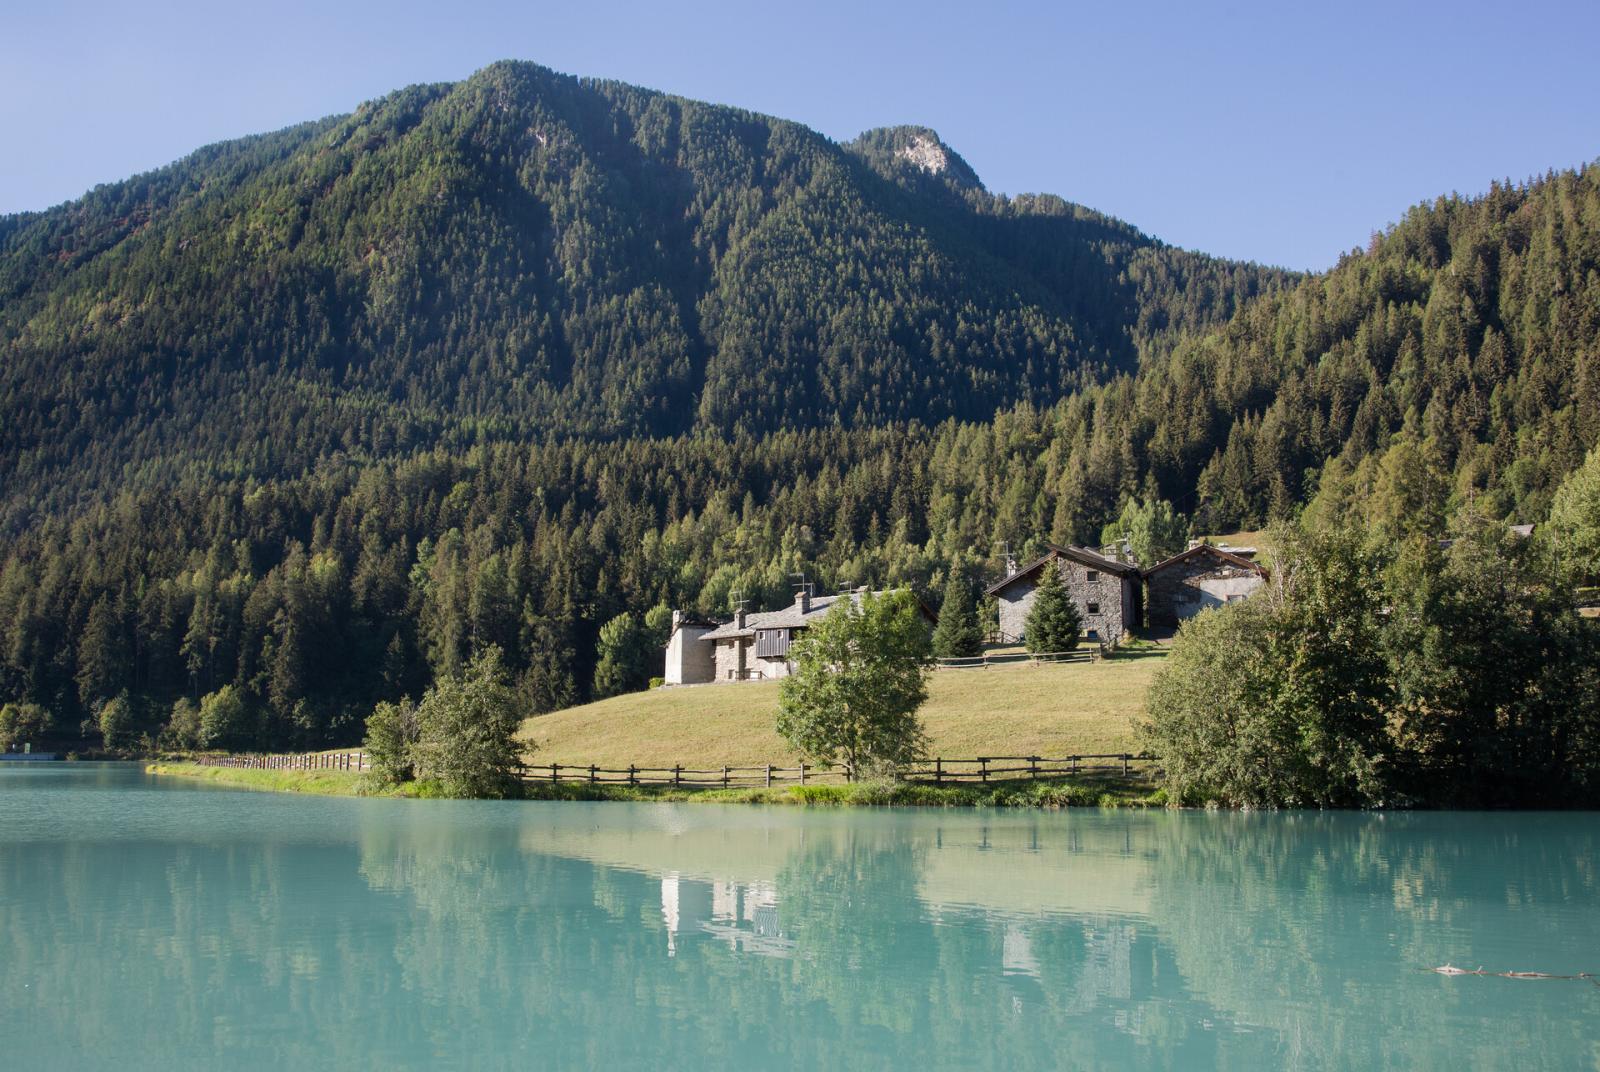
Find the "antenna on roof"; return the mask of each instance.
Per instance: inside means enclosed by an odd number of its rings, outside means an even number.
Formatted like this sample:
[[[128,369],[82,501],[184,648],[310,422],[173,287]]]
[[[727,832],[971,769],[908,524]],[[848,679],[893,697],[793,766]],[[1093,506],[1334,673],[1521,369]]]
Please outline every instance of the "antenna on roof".
[[[1005,565],[1005,571],[1008,576],[1016,572],[1018,567],[1016,560],[1013,555],[1009,541],[999,541],[1001,546]]]
[[[744,608],[747,605],[748,601],[741,589],[733,589],[730,593],[730,600],[735,610]]]
[[[805,572],[798,572],[789,574],[792,583],[798,577],[798,584],[792,586],[797,589],[805,591],[809,595],[814,593],[814,583],[809,581]]]

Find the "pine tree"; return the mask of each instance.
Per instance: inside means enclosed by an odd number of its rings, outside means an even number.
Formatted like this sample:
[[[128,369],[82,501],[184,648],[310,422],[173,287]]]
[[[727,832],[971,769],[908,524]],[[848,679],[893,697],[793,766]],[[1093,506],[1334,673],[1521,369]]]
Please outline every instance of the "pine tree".
[[[1048,653],[1068,651],[1077,647],[1081,630],[1081,616],[1065,586],[1056,563],[1052,559],[1041,569],[1039,582],[1033,593],[1033,601],[1026,618],[1024,640],[1027,650],[1034,653]]]
[[[965,576],[953,569],[946,587],[939,614],[939,621],[932,637],[935,655],[945,658],[957,658],[977,656],[982,652],[983,634],[976,612],[971,585]]]
[[[646,658],[648,653],[646,634],[632,614],[624,613],[608,621],[600,630],[598,646],[599,660],[596,667],[594,683],[594,695],[598,699],[640,689],[646,684],[648,677]]]

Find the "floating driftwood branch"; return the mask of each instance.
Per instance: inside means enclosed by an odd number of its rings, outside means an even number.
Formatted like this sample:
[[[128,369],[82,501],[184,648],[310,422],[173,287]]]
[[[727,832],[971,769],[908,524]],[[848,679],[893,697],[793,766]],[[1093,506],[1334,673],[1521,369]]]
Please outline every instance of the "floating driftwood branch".
[[[1539,972],[1507,971],[1488,971],[1481,966],[1474,970],[1461,968],[1447,964],[1437,967],[1420,969],[1427,972],[1449,976],[1478,976],[1520,979],[1541,979],[1586,980],[1593,982],[1596,986],[1600,986],[1600,980],[1594,973],[1558,974]]]

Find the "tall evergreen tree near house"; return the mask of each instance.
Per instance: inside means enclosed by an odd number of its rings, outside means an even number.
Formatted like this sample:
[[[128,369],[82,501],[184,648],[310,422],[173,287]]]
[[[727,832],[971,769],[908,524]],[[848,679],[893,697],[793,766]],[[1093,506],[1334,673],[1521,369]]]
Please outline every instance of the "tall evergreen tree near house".
[[[631,613],[623,613],[608,621],[600,630],[597,649],[599,657],[595,672],[594,691],[595,698],[604,698],[644,688],[648,681],[650,649],[648,634]]]
[[[1077,647],[1082,630],[1081,616],[1064,583],[1056,563],[1051,559],[1041,568],[1039,578],[1025,622],[1024,643],[1028,651],[1035,653],[1054,653],[1070,651]]]
[[[971,582],[957,570],[952,570],[939,611],[939,619],[933,635],[934,653],[940,657],[949,658],[978,656],[982,653],[983,632],[977,616]]]

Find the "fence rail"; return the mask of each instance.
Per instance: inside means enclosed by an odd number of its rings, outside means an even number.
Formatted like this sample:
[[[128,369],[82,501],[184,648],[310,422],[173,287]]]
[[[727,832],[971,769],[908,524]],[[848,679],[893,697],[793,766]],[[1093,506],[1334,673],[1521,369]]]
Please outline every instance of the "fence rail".
[[[523,778],[528,781],[577,782],[592,784],[666,785],[685,787],[749,787],[850,781],[850,767],[842,764],[802,764],[796,767],[762,766],[729,766],[717,768],[657,767],[602,767],[594,765],[552,763],[523,765]],[[1082,775],[1150,776],[1157,759],[1149,754],[1105,753],[1053,757],[1031,756],[1006,756],[963,758],[930,757],[898,773],[901,780],[937,784],[954,784]]]
[[[1068,651],[1040,653],[1018,652],[991,654],[969,657],[941,657],[936,660],[936,665],[942,669],[986,669],[990,666],[1028,662],[1035,664],[1069,662],[1096,662],[1103,654],[1095,649],[1076,649]]]
[[[552,763],[522,765],[519,770],[523,781],[538,782],[672,786],[690,788],[764,787],[849,782],[851,769],[845,764],[726,766],[712,768],[617,766]],[[900,780],[940,785],[1084,775],[1149,776],[1158,760],[1149,754],[1105,753],[1053,757],[1031,756],[996,756],[969,758],[934,757],[918,761],[899,773]],[[370,771],[370,759],[365,751],[296,754],[207,755],[194,757],[193,762],[207,766],[258,769]]]
[[[370,770],[371,763],[365,751],[293,754],[204,755],[193,757],[192,761],[200,765],[249,769],[329,770],[360,771]]]

